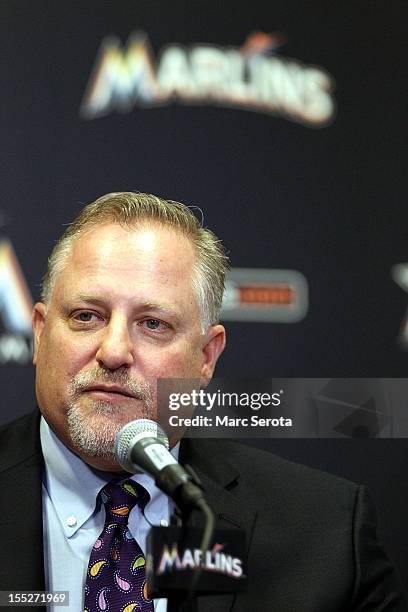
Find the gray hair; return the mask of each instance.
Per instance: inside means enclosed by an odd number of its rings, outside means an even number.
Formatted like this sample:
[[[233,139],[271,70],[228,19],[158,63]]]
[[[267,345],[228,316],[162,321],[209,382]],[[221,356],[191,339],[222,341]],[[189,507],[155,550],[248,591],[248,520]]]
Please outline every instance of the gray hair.
[[[65,266],[66,260],[76,239],[86,231],[104,223],[111,222],[134,228],[138,223],[153,222],[174,229],[189,239],[195,251],[196,259],[192,281],[200,312],[203,331],[207,330],[209,326],[218,323],[225,284],[225,277],[229,269],[229,261],[222,243],[211,230],[203,227],[188,206],[178,202],[164,199],[152,194],[128,192],[117,192],[107,194],[84,207],[76,218],[68,227],[56,243],[48,261],[48,269],[43,279],[41,297],[45,304],[50,301],[56,278]]]

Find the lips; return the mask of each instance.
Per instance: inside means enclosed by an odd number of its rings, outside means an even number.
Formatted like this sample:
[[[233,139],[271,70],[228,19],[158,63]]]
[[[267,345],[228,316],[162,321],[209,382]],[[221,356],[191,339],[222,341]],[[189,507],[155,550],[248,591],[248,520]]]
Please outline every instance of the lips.
[[[93,385],[87,388],[83,391],[94,393],[112,396],[112,397],[117,396],[127,397],[133,399],[137,399],[135,395],[134,395],[126,389],[117,385],[106,385],[100,384],[102,385]]]

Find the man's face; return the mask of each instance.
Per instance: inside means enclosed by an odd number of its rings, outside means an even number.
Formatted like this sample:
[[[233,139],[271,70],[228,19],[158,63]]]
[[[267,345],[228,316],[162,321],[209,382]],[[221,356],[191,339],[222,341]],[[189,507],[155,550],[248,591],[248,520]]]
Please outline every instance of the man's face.
[[[90,464],[98,469],[117,470],[118,466],[111,454],[117,431],[126,423],[137,418],[157,419],[156,384],[159,378],[197,378],[207,382],[211,378],[217,359],[224,347],[225,333],[222,326],[212,326],[206,334],[202,334],[198,304],[192,288],[192,279],[195,257],[192,245],[185,237],[168,228],[144,225],[132,230],[110,222],[90,230],[77,239],[62,271],[58,274],[48,308],[41,303],[36,304],[33,315],[35,345],[33,362],[36,366],[36,392],[41,411],[53,430],[64,443]]]

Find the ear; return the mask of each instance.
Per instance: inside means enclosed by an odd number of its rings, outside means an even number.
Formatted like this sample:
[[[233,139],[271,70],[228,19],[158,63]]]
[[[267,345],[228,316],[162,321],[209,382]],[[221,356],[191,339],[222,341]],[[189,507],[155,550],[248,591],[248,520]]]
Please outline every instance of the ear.
[[[33,364],[36,365],[37,361],[40,342],[41,338],[44,328],[46,313],[46,308],[44,303],[39,302],[34,305],[32,316],[33,342]]]
[[[201,382],[203,387],[206,387],[209,383],[213,375],[216,364],[219,357],[225,348],[226,336],[225,328],[221,325],[212,325],[209,329],[204,339],[204,344],[202,349],[203,357],[203,361],[201,371]]]

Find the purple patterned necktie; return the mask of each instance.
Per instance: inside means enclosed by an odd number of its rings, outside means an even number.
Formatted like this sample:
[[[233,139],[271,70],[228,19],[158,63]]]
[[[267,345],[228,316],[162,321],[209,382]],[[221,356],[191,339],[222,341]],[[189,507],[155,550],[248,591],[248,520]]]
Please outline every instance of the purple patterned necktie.
[[[110,483],[103,488],[100,494],[106,510],[106,518],[104,528],[92,549],[88,566],[85,589],[84,612],[154,612],[153,600],[148,599],[147,592],[145,566],[146,562],[142,550],[136,541],[131,535],[128,528],[128,520],[131,509],[137,504],[141,506],[145,505],[149,494],[138,484],[129,480],[120,484],[116,482]]]

